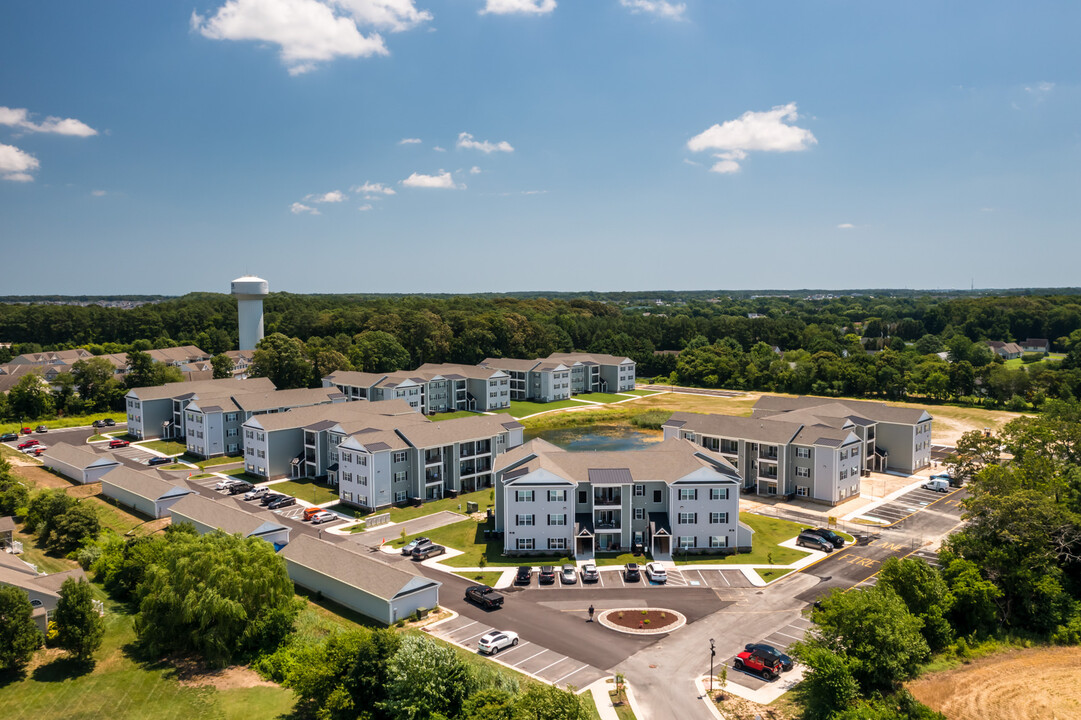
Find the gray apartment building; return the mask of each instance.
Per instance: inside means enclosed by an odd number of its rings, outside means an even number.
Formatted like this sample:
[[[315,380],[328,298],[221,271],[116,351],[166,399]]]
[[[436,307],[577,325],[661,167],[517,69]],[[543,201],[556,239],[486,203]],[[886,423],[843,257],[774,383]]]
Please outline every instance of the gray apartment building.
[[[931,464],[931,438],[933,418],[925,409],[917,407],[898,407],[876,402],[852,400],[832,400],[823,398],[762,396],[753,408],[753,417],[834,427],[852,430],[863,442],[863,469],[867,471],[894,471],[910,474]]]
[[[229,379],[194,381],[131,389],[125,397],[128,433],[140,439],[162,438],[167,439],[187,438],[184,409],[201,395],[220,395],[227,393],[236,396],[247,393],[264,394],[275,390],[273,383],[268,378],[256,378],[241,380]]]
[[[559,362],[569,367],[571,371],[571,389],[573,394],[596,392],[620,392],[635,389],[636,364],[631,359],[598,353],[554,353],[547,357],[549,361]]]
[[[369,373],[350,371],[338,371],[322,379],[324,387],[336,387],[350,400],[362,399],[372,401],[395,399],[403,400],[420,413],[427,414],[464,410],[477,412],[496,411],[508,408],[511,399],[509,376],[500,370],[468,365],[425,364],[415,370],[390,373]]]
[[[541,359],[527,360],[504,358],[487,358],[480,365],[484,367],[501,370],[510,377],[510,399],[516,401],[552,402],[569,399],[571,395],[570,367],[560,362]]]
[[[692,553],[730,553],[751,548],[753,530],[739,522],[740,475],[721,455],[676,438],[640,450],[603,452],[569,452],[538,438],[500,457],[496,463],[496,530],[503,533],[504,553],[514,555],[568,553],[580,558],[591,558],[594,553],[623,552],[639,548],[650,551],[656,559],[667,559],[673,551]]]
[[[777,495],[804,498],[833,505],[859,494],[864,444],[851,427],[836,427],[820,424],[806,424],[792,420],[742,417],[676,412],[662,427],[665,440],[679,439],[688,440],[722,456],[739,472],[744,489],[760,495]]]

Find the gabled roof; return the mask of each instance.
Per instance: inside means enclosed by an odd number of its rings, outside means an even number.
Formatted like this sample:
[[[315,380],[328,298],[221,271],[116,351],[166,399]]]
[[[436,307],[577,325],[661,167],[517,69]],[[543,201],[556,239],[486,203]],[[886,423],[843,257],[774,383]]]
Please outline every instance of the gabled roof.
[[[217,528],[227,533],[238,533],[246,537],[256,537],[290,528],[280,522],[274,514],[264,510],[249,513],[227,500],[218,501],[194,494],[185,497],[172,506],[173,522],[182,522],[185,517],[210,527]]]
[[[387,373],[371,373],[355,371],[344,371],[340,370],[332,373],[322,379],[338,385],[369,388],[377,384],[387,377]]]
[[[413,416],[421,417],[415,410],[400,400],[377,402],[370,402],[366,400],[359,400],[350,402],[326,403],[292,408],[284,412],[262,414],[253,416],[244,423],[245,427],[262,429],[269,432],[286,429],[304,428],[309,429],[327,429],[341,423],[374,418],[387,418],[392,417],[403,409]]]
[[[10,516],[0,516],[0,532],[13,532],[16,528],[14,518]]]
[[[274,391],[276,386],[267,378],[253,378],[242,380],[231,378],[212,380],[202,380],[131,389],[125,396],[143,401],[197,395],[201,393],[211,393],[227,391],[233,395],[244,393],[265,393]]]
[[[342,400],[346,397],[335,387],[333,388],[305,388],[281,390],[259,393],[247,393],[233,396],[234,403],[242,410],[246,412],[258,412],[288,408],[292,408],[320,404],[328,404],[336,400]]]
[[[155,501],[172,497],[183,496],[195,493],[190,488],[171,483],[158,476],[132,469],[126,466],[121,466],[110,471],[103,476],[102,481],[103,485],[111,485],[148,500]]]
[[[350,542],[332,543],[307,535],[300,535],[281,550],[280,554],[287,562],[299,565],[355,588],[365,593],[388,601],[424,589],[441,586],[440,582],[428,578],[406,569],[409,565],[400,563],[393,566],[373,559],[361,552],[359,547],[354,548]]]
[[[506,432],[509,424],[512,428],[520,425],[513,417],[504,413],[490,415],[480,415],[414,425],[398,429],[398,433],[411,445],[417,448],[427,448],[482,439],[488,439]]]
[[[801,423],[770,419],[684,412],[675,412],[664,425],[695,433],[732,439],[743,439],[760,443],[777,444],[785,444],[791,441],[801,430]]]
[[[109,454],[99,454],[85,448],[71,445],[66,443],[58,443],[51,446],[41,455],[45,461],[54,460],[84,470],[94,467],[116,466],[120,464],[116,458]]]
[[[591,363],[601,365],[609,365],[634,364],[630,358],[598,353],[553,353],[547,357],[550,360],[556,360],[562,362],[579,362],[585,364]]]
[[[795,410],[813,409],[812,414],[822,417],[857,416],[875,421],[903,424],[916,424],[933,418],[925,409],[918,407],[899,407],[877,402],[844,399],[840,400],[802,396],[793,398],[773,396],[762,396],[754,406],[755,417],[768,416],[772,419],[783,420],[780,414]]]

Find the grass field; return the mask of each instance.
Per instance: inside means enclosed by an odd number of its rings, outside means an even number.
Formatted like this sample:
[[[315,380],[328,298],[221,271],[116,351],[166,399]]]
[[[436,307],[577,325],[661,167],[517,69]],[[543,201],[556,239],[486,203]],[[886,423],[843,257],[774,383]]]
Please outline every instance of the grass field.
[[[444,498],[440,500],[426,501],[421,507],[395,507],[380,510],[374,513],[368,513],[363,517],[389,512],[391,522],[399,523],[412,519],[444,511],[460,512],[465,513],[468,502],[476,502],[481,513],[494,502],[491,499],[492,489],[484,489],[475,492],[462,494],[455,498]]]
[[[635,555],[631,553],[623,553],[616,555],[607,555],[595,554],[595,561],[598,566],[622,566],[632,562],[641,565],[652,561],[652,556],[649,552],[641,555]]]
[[[504,411],[516,418],[519,418],[537,413],[570,408],[578,408],[588,406],[588,403],[584,403],[573,400],[563,400],[554,402],[544,403],[525,401],[512,401],[508,410]]]
[[[35,428],[39,425],[46,425],[50,430],[63,428],[89,426],[95,421],[111,418],[117,422],[126,422],[127,417],[125,413],[108,412],[76,416],[67,416],[60,418],[29,420],[22,422],[16,422],[0,423],[0,433],[16,432],[23,427]]]
[[[624,395],[609,393],[596,392],[580,394],[573,397],[576,400],[584,400],[602,403],[613,403],[630,400],[630,398]]]
[[[151,441],[140,442],[139,446],[167,455],[175,456],[180,455],[186,452],[186,445],[174,441],[156,440],[149,440]]]
[[[179,459],[196,464],[199,468],[207,468],[227,464],[240,463],[244,461],[243,455],[233,456],[219,456],[207,459],[199,459],[186,454]]]
[[[615,705],[617,698],[617,692],[614,690],[610,690],[608,694],[613,704],[616,715],[619,720],[637,720],[635,715],[629,704],[621,701],[621,704]]]
[[[754,531],[751,552],[724,556],[690,556],[674,560],[677,565],[700,564],[731,564],[764,565],[769,564],[769,556],[772,555],[772,565],[787,565],[809,555],[803,551],[782,547],[778,543],[793,538],[806,526],[775,518],[770,518],[750,513],[740,513],[740,521],[751,527]]]
[[[440,413],[429,416],[429,419],[433,421],[440,421],[465,417],[477,416],[478,413],[467,411],[454,411],[450,412]]]
[[[337,489],[327,485],[318,484],[311,480],[298,480],[278,483],[270,486],[272,491],[289,495],[313,504],[319,505],[337,500],[339,497]]]
[[[482,556],[485,557],[488,566],[499,567],[512,567],[528,563],[532,565],[552,564],[557,566],[574,560],[566,556],[550,556],[524,558],[504,556],[501,552],[502,540],[485,540],[483,534],[486,524],[467,519],[463,521],[424,532],[419,534],[430,538],[434,543],[462,551],[464,553],[445,560],[443,564],[449,567],[478,567]],[[392,546],[399,548],[418,535],[414,535],[392,541]]]
[[[457,572],[456,574],[470,581],[486,585],[493,588],[502,575],[502,572]]]
[[[195,475],[191,477],[192,480],[199,479],[204,479],[216,474],[234,477],[256,484],[266,481],[265,478],[248,475],[244,467],[238,467],[225,470],[218,470],[213,473],[208,472]]]
[[[790,569],[768,569],[756,568],[755,570],[760,577],[767,582],[772,582],[779,579],[793,571]]]
[[[633,395],[643,397],[651,395],[657,394],[661,391],[638,389],[634,390],[626,391],[621,391],[620,395],[621,394],[626,395]]]

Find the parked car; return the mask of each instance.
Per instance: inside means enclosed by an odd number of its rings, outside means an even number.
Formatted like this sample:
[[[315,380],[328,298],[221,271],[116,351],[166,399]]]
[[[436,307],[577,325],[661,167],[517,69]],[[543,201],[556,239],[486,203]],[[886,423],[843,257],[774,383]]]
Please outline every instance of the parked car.
[[[583,583],[590,582],[595,582],[599,581],[599,574],[595,563],[587,562],[583,566],[580,572],[581,574],[581,579]]]
[[[834,531],[824,528],[817,528],[812,530],[805,530],[802,532],[816,535],[828,541],[836,548],[842,548],[845,544],[844,538]]]
[[[560,574],[561,580],[563,584],[576,584],[577,580],[577,573],[575,565],[571,564],[566,564],[562,566]]]
[[[19,431],[24,435],[28,435],[32,433],[32,429],[28,427],[24,427]]]
[[[554,566],[548,565],[544,565],[539,568],[538,580],[539,584],[551,584],[555,582],[556,578],[556,572]]]
[[[147,466],[155,466],[159,465],[172,464],[175,460],[175,458],[169,457],[156,456],[151,458],[147,462]]]
[[[426,545],[432,542],[428,537],[417,537],[403,547],[401,554],[404,555],[411,555],[414,549],[420,546]]]
[[[478,642],[478,651],[483,654],[494,655],[504,648],[516,646],[519,642],[519,636],[515,633],[511,631],[496,631],[494,630],[487,633],[480,638]]]
[[[0,435],[0,442],[6,442],[18,440],[19,436],[17,433],[5,433],[2,435]]]
[[[768,681],[775,679],[783,670],[782,662],[777,656],[759,651],[745,651],[738,654],[734,662],[734,669],[758,674]]]
[[[332,512],[326,511],[321,511],[311,518],[312,525],[316,525],[335,521],[339,519],[338,515]]]
[[[799,534],[796,540],[796,545],[827,553],[831,553],[834,548],[833,544],[819,535],[804,531]]]
[[[296,504],[296,498],[294,497],[284,495],[280,497],[267,505],[268,509],[273,510],[290,506]]]
[[[105,426],[109,427],[113,427],[116,425],[116,421],[110,418],[106,418],[104,421]]]
[[[109,448],[112,449],[127,447],[130,445],[130,441],[119,439],[113,438],[109,443]]]
[[[322,509],[318,507],[309,507],[304,509],[302,513],[302,520],[307,521],[311,520],[314,516],[322,512]]]
[[[929,481],[921,486],[924,489],[937,492],[946,493],[950,492],[950,483],[948,477],[932,477]]]
[[[446,547],[436,544],[429,544],[415,548],[412,552],[412,559],[418,561],[442,554],[446,552]]]
[[[25,440],[17,445],[17,449],[22,450],[32,447],[40,443],[35,439],[29,439]]]
[[[227,494],[231,496],[241,494],[245,494],[253,489],[255,487],[252,483],[245,481],[241,481],[232,485],[227,488]]]
[[[270,493],[269,487],[257,487],[248,491],[244,496],[244,501],[249,501],[261,498]]]
[[[665,569],[661,563],[655,562],[648,562],[645,567],[646,576],[650,581],[662,584],[666,584],[667,580],[667,574]]]
[[[260,505],[265,506],[269,506],[273,502],[285,496],[278,493],[269,492],[260,499]]]
[[[47,449],[47,447],[39,444],[30,448],[28,448],[25,452],[29,455],[36,457],[40,457]]]
[[[518,566],[514,582],[518,585],[526,585],[530,584],[532,576],[532,570],[531,566]]]
[[[220,480],[215,484],[215,490],[219,490],[219,491],[228,489],[230,487],[243,481],[232,477],[228,477]]]
[[[105,427],[105,422],[102,420],[97,420],[92,423],[93,428],[101,428]]]
[[[628,582],[635,582],[639,581],[641,576],[639,567],[637,563],[627,563],[624,568],[623,575],[624,580]]]
[[[775,656],[782,664],[783,671],[788,671],[792,669],[793,665],[793,661],[791,657],[774,647],[766,644],[758,643],[749,643],[745,645],[745,650],[749,652],[758,651]]]
[[[491,587],[484,585],[474,585],[467,588],[465,594],[465,599],[487,609],[494,609],[502,606],[505,600],[504,596],[498,593]]]
[[[36,427],[35,432],[40,433],[47,433],[48,431],[48,427],[44,425],[40,425]]]

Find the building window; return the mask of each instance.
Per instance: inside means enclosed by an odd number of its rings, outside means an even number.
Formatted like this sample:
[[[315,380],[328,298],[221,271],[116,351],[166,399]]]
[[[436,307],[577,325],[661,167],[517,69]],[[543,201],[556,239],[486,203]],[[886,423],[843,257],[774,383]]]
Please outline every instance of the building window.
[[[711,488],[710,493],[710,500],[717,501],[728,500],[729,497],[728,492],[728,488]]]
[[[634,508],[634,520],[644,520],[645,512],[644,508]]]
[[[405,462],[408,454],[404,451],[398,451],[393,454],[392,462],[397,463]]]
[[[802,497],[808,497],[808,488],[801,486],[797,486],[796,491],[797,496]]]
[[[854,458],[859,457],[860,453],[860,449],[858,446],[851,449],[851,456]]]
[[[679,536],[678,543],[680,549],[686,550],[691,549],[695,547],[695,537],[691,536]]]
[[[566,538],[548,538],[548,550],[566,550],[567,544]]]
[[[341,453],[341,460],[344,462],[352,462],[352,454],[347,452],[343,451]]]
[[[810,458],[810,448],[798,447],[796,449],[796,458]]]
[[[533,502],[535,497],[535,490],[520,490],[515,492],[515,500],[518,502]]]
[[[587,503],[587,491],[580,490],[578,494],[578,501],[581,505]]]
[[[810,477],[810,469],[805,467],[796,467],[795,471],[796,477],[801,477],[805,478]]]
[[[407,480],[408,473],[403,471],[404,472],[398,472],[394,473],[393,478],[393,482],[397,483],[404,482]]]
[[[356,457],[356,461],[358,465],[363,466],[367,466],[367,456],[359,453]]]
[[[645,493],[645,489],[644,485],[640,484],[636,484],[634,487],[634,493],[633,493],[635,497],[644,497]]]
[[[724,548],[728,547],[728,540],[727,536],[711,536],[709,539],[709,547],[715,549],[720,548]]]
[[[565,514],[549,514],[548,517],[548,525],[553,526],[565,526],[567,523]]]
[[[697,488],[687,489],[683,489],[682,487],[679,491],[679,501],[692,501],[697,499]]]
[[[521,526],[534,526],[534,515],[531,514],[527,515],[516,515],[516,525]]]
[[[395,494],[395,502],[400,503],[406,501],[407,497],[407,491],[397,491]]]
[[[227,430],[226,435],[228,437],[237,437],[238,435],[238,429],[236,428],[231,428]]]
[[[226,413],[225,418],[226,422],[237,422],[237,413]]]
[[[710,524],[728,524],[728,512],[711,512],[710,515]]]
[[[548,493],[548,502],[555,502],[566,501],[566,490],[549,490]]]
[[[535,540],[532,538],[517,538],[516,541],[516,550],[535,550]]]
[[[653,494],[653,503],[662,503],[662,490],[655,490]]]
[[[682,512],[678,514],[678,524],[696,524],[697,520],[697,513],[690,513]]]

